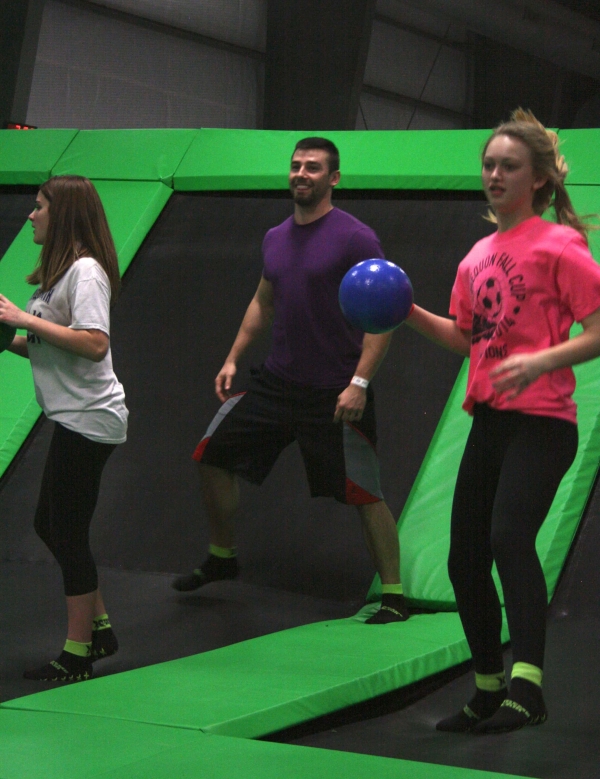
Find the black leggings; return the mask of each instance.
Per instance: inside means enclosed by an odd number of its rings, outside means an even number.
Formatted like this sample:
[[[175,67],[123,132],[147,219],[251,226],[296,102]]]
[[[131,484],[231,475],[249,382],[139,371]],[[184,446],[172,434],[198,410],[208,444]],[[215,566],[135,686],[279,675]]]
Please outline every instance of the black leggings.
[[[536,536],[549,510],[561,480],[575,458],[578,442],[577,426],[561,419],[495,410],[479,404],[475,409],[473,423],[459,470],[453,502],[449,570],[463,627],[473,656],[476,672],[483,674],[497,673],[503,668],[501,642],[501,606],[491,572],[495,560],[503,590],[514,662],[525,662],[543,668],[547,606],[547,588],[535,546]]]
[[[98,498],[102,471],[115,445],[95,442],[56,423],[44,470],[34,524],[36,532],[49,548],[62,569],[65,594],[70,597],[95,591],[98,586],[97,570],[89,544],[89,528]]]

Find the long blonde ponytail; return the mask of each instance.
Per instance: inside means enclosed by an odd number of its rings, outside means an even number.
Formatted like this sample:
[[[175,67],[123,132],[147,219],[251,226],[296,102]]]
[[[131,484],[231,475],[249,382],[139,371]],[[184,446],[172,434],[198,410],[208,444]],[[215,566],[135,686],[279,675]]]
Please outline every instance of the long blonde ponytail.
[[[586,240],[589,231],[596,228],[577,215],[565,186],[565,180],[568,173],[568,167],[559,149],[559,139],[557,133],[544,127],[530,110],[518,108],[511,115],[510,121],[499,125],[493,132],[484,147],[482,154],[483,159],[490,141],[501,134],[521,140],[530,150],[532,167],[536,176],[547,179],[546,183],[533,194],[533,212],[540,216],[550,207],[554,207],[557,223],[570,226],[579,232]],[[491,211],[487,218],[495,222],[495,217]]]

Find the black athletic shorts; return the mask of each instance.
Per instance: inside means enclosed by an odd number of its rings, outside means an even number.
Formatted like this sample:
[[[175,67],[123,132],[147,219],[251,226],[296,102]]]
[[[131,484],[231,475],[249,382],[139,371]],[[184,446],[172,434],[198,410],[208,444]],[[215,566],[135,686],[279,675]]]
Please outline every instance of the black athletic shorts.
[[[261,484],[269,473],[281,452],[294,441],[298,442],[305,466],[312,497],[327,496],[349,505],[364,505],[382,500],[379,475],[379,464],[375,450],[376,428],[372,387],[367,389],[367,402],[361,421],[333,423],[333,418],[340,389],[318,389],[304,386],[281,379],[263,368],[251,371],[251,377],[247,390],[232,397],[222,405],[193,454],[196,461],[232,472],[252,483]]]

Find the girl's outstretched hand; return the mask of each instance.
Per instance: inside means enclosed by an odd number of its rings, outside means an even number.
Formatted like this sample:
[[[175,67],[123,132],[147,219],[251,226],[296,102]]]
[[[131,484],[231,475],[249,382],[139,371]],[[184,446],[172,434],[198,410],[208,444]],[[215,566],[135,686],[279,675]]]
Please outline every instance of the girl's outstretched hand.
[[[24,325],[21,324],[24,312],[11,302],[4,295],[0,294],[0,321],[5,323],[14,327],[21,327]]]

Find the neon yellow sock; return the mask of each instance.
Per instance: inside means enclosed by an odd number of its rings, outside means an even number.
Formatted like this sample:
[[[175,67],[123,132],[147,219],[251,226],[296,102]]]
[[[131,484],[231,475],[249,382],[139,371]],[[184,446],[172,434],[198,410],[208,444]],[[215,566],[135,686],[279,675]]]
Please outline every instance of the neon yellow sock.
[[[209,553],[217,557],[226,559],[228,558],[232,558],[237,556],[237,547],[227,548],[221,547],[211,544],[209,546]]]
[[[496,692],[506,688],[506,684],[505,671],[494,674],[475,674],[476,683],[476,687],[481,690],[487,692]]]
[[[511,678],[521,678],[533,683],[540,687],[542,686],[543,671],[540,668],[528,663],[520,662],[516,662],[513,666],[511,676]]]
[[[94,618],[93,623],[93,631],[103,630],[111,627],[111,625],[107,614],[105,613]]]
[[[397,584],[382,584],[382,594],[388,594],[403,595],[403,588],[401,583]]]
[[[67,639],[63,650],[80,657],[86,657],[90,656],[91,650],[91,642],[78,642],[73,640]]]

